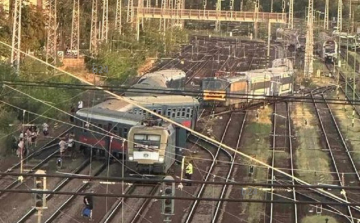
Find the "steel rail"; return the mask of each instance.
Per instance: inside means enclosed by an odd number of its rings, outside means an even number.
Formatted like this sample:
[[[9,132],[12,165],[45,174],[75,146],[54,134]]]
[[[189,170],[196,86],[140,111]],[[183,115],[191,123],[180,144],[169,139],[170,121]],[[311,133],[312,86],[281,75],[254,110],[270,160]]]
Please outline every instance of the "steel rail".
[[[57,154],[60,152],[57,151],[55,151],[39,163],[34,167],[32,168],[28,171],[25,171],[29,173],[31,172],[34,172],[35,170],[40,168],[40,167],[51,159]],[[17,185],[19,181],[19,179],[16,179],[16,180],[12,182],[12,183],[5,187],[5,189],[10,189]],[[5,194],[0,192],[0,197],[1,199],[4,195]],[[19,186],[23,184],[22,182],[20,185],[19,183]],[[53,145],[55,146],[51,146],[54,147],[58,145]],[[26,178],[26,179],[30,179],[28,178],[30,177]]]
[[[236,147],[234,148],[238,149],[239,147],[240,142],[242,138],[243,129],[245,125],[247,114],[246,112],[245,112],[242,123],[240,129],[236,145]],[[230,168],[225,180],[225,182],[227,182],[229,181],[231,176],[233,173],[233,169],[235,160],[237,153],[234,153],[232,156],[231,161]],[[212,219],[212,223],[213,223],[217,222],[219,210],[220,210],[222,203],[220,200],[219,202],[217,202],[216,208]],[[227,185],[224,185],[223,187],[219,198],[221,199],[224,197],[225,193],[227,190]]]
[[[142,214],[144,211],[145,207],[147,207],[148,206],[151,199],[146,199],[146,201],[142,203],[142,204],[138,210],[133,218],[134,219],[130,222],[133,223],[137,222],[142,215]],[[156,192],[160,185],[156,185],[158,186],[154,186],[154,187],[150,192],[149,194],[151,195],[155,195]]]
[[[116,215],[117,214],[119,213],[119,208],[123,207],[126,200],[130,199],[132,198],[121,198],[123,199],[118,199],[113,205],[112,207],[101,220],[100,222],[102,223],[106,223],[111,222]],[[152,196],[153,195],[154,195],[159,187],[159,184],[155,185],[147,185],[147,186],[132,184],[134,185],[129,186],[126,191],[125,194],[131,195],[129,194],[131,194],[138,188],[150,187],[151,189],[149,193],[146,193]],[[145,203],[144,201],[141,206],[138,209],[132,221],[136,220],[139,216],[143,210],[148,204],[148,202],[152,199],[145,199]],[[129,213],[126,214],[129,215]]]
[[[290,154],[291,174],[294,178],[294,158],[292,140],[292,131],[291,124],[290,120],[291,120],[289,104],[287,102],[287,109],[288,127],[288,135]],[[295,223],[299,222],[298,221],[297,204],[294,204],[294,211]],[[293,193],[293,197],[295,201],[297,200],[295,187],[292,188]],[[292,180],[292,184],[294,187],[295,183],[293,177]]]
[[[17,221],[17,223],[21,223],[24,222],[31,216],[36,212],[36,208],[34,207],[33,207],[24,215]],[[73,171],[71,172],[75,174],[76,174],[83,170],[83,169],[89,165],[90,161],[91,160],[87,160],[83,162],[78,168]],[[60,182],[52,191],[59,191],[69,180],[70,182],[70,178],[66,178]],[[53,195],[54,194],[50,194],[46,195],[46,200],[50,200]]]
[[[114,216],[115,214],[118,210],[123,204],[123,203],[126,198],[119,198],[112,206],[110,209],[100,221],[101,222],[107,222],[111,220]],[[124,194],[130,194],[135,190],[135,186],[136,185],[132,184],[126,188],[125,189]]]
[[[25,161],[42,152],[53,146],[51,144],[57,140],[60,136],[68,132],[74,128],[72,127],[70,127],[70,128],[66,130],[56,137],[55,137],[51,140],[41,147],[36,151],[35,151],[27,156],[27,157],[22,160]],[[9,168],[5,171],[5,173],[13,171],[14,169],[19,167],[21,164],[21,162],[18,162],[18,163]],[[3,177],[3,175],[1,175],[0,178],[1,180]]]
[[[57,215],[61,213],[61,212],[67,204],[71,202],[76,196],[75,195],[72,195],[54,212],[47,220],[46,219],[44,223],[53,222]],[[107,166],[107,165],[105,162],[103,165],[99,167],[99,169],[92,175],[96,176],[100,174]],[[86,188],[90,183],[91,182],[86,182],[88,183],[85,183],[79,187],[78,188],[75,192],[77,193]]]
[[[332,151],[332,147],[331,146],[328,138],[324,127],[323,122],[320,115],[319,110],[315,102],[314,97],[311,92],[311,94],[314,104],[316,113],[321,126],[322,131],[324,135],[326,142],[326,144],[328,148],[332,161],[334,167],[336,171],[336,174],[340,183],[341,186],[343,186],[342,180],[340,176],[336,161]],[[351,207],[348,207],[348,211],[350,216],[353,222],[353,217],[352,212],[350,208]],[[346,196],[344,196],[345,200],[348,201]]]
[[[226,152],[229,157],[232,157],[230,153],[225,150],[224,150],[219,146],[218,145],[217,150],[211,165],[208,170],[206,175],[204,181],[208,181],[209,178],[211,174],[216,163],[216,161],[219,155],[220,151],[222,151]],[[185,223],[190,223],[194,215],[194,213],[198,205],[199,201],[197,200],[195,200],[192,204],[189,212],[186,218]],[[224,133],[223,134],[221,138],[221,143],[222,143],[224,139],[228,128],[231,121],[231,115],[225,127]],[[198,198],[200,198],[202,195],[204,191],[206,185],[204,184],[202,184],[196,196]]]
[[[325,103],[331,115],[332,120],[336,127],[336,129],[341,139],[343,145],[345,149],[352,166],[359,181],[360,181],[360,176],[355,164],[348,148],[344,138],[339,127],[335,118],[329,105],[326,103]],[[323,94],[322,96],[323,98],[325,102],[326,102],[326,99]]]

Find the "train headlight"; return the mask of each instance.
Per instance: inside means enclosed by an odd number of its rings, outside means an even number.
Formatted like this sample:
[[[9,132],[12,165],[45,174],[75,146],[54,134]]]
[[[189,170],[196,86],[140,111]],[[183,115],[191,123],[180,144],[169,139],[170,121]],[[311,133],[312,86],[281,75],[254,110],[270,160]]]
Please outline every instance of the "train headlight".
[[[162,162],[160,163],[164,162],[164,157],[159,157],[159,162]]]
[[[133,157],[131,156],[129,156],[129,160],[132,161],[133,161]]]

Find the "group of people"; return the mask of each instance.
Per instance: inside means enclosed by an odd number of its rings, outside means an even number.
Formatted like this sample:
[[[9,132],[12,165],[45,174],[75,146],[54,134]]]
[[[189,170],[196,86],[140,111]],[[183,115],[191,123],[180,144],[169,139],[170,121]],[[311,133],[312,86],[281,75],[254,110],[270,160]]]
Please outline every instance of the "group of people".
[[[26,130],[25,130],[20,133],[17,145],[16,153],[18,157],[20,157],[22,153],[25,157],[30,148],[32,148],[32,146],[36,144],[36,139],[39,133],[37,127],[34,125],[27,127]]]
[[[74,136],[76,136],[72,133],[68,133],[63,137],[60,138],[59,146],[60,156],[61,158],[65,152],[69,151],[71,156],[72,156],[74,151],[72,149],[74,146]]]

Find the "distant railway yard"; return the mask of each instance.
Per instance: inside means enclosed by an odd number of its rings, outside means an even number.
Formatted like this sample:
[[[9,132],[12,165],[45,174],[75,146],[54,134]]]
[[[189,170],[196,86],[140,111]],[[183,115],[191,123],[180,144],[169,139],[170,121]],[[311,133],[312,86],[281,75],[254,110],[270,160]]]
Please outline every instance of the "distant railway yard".
[[[340,189],[340,187],[359,187],[360,152],[359,133],[360,108],[356,85],[359,76],[336,66],[338,46],[330,53],[326,50],[323,41],[335,48],[336,42],[327,43],[330,37],[322,34],[317,59],[322,76],[311,80],[302,79],[299,74],[300,61],[304,60],[303,52],[297,52],[279,41],[271,41],[270,47],[263,41],[232,37],[191,36],[188,44],[182,46],[181,51],[171,58],[162,60],[147,73],[140,77],[138,82],[122,94],[126,102],[113,95],[97,104],[87,102],[84,97],[85,107],[71,114],[77,120],[71,123],[55,120],[62,125],[51,129],[51,137],[38,136],[36,149],[29,149],[22,162],[12,156],[0,165],[1,173],[34,173],[38,170],[45,170],[47,174],[58,174],[59,177],[46,177],[46,190],[56,192],[73,192],[73,195],[45,194],[46,209],[42,210],[42,222],[88,222],[81,214],[84,208],[83,197],[75,193],[93,193],[94,205],[92,216],[93,222],[162,222],[166,216],[173,222],[232,222],[309,223],[326,222],[331,223],[360,222],[360,206],[340,205],[347,202],[359,203],[359,189]],[[34,205],[34,195],[30,193],[11,193],[4,191],[0,193],[1,222],[37,222],[37,209]],[[34,184],[34,177],[25,175],[21,181],[15,176],[1,175],[0,182],[2,189],[17,190],[30,190]],[[59,143],[69,133],[73,134],[75,144],[71,153],[59,154]],[[167,175],[182,183],[164,185],[162,181]],[[348,65],[358,67],[355,52],[349,56]],[[187,180],[188,163],[192,164],[192,180]],[[343,48],[339,50],[344,62],[347,55]],[[42,125],[36,121],[23,126],[38,126]],[[88,176],[89,179],[76,179],[72,176]],[[155,113],[164,117],[161,122],[155,117]],[[128,179],[115,182],[115,178],[127,177]],[[183,199],[172,199],[172,192]],[[300,51],[305,47],[297,45],[295,50]],[[179,129],[178,124],[186,126],[187,130]],[[107,194],[115,196],[103,197],[96,194]],[[316,184],[320,188],[307,188]],[[160,180],[149,183],[147,179]],[[235,203],[227,199],[239,199]],[[143,106],[138,109],[133,103]],[[159,196],[166,197],[165,203]],[[91,92],[87,97],[94,97]],[[169,196],[167,190],[172,190]]]

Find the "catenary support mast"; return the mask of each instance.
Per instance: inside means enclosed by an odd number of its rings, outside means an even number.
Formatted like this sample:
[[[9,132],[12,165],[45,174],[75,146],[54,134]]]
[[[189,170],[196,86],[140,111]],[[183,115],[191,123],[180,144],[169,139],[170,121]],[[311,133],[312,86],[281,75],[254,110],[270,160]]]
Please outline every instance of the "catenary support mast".
[[[19,72],[20,60],[20,51],[21,39],[21,16],[22,0],[15,0],[14,2],[13,13],[13,17],[12,36],[12,40],[11,59],[11,65],[16,68],[16,71]]]
[[[79,4],[79,0],[73,0],[73,5],[72,22],[71,41],[70,45],[71,53],[75,53],[76,57],[76,59],[79,55],[79,42],[80,34],[79,27],[80,13]]]
[[[312,76],[313,70],[313,46],[314,42],[313,35],[313,0],[309,0],[308,9],[308,15],[306,41],[305,53],[304,74],[305,78],[309,78]]]

